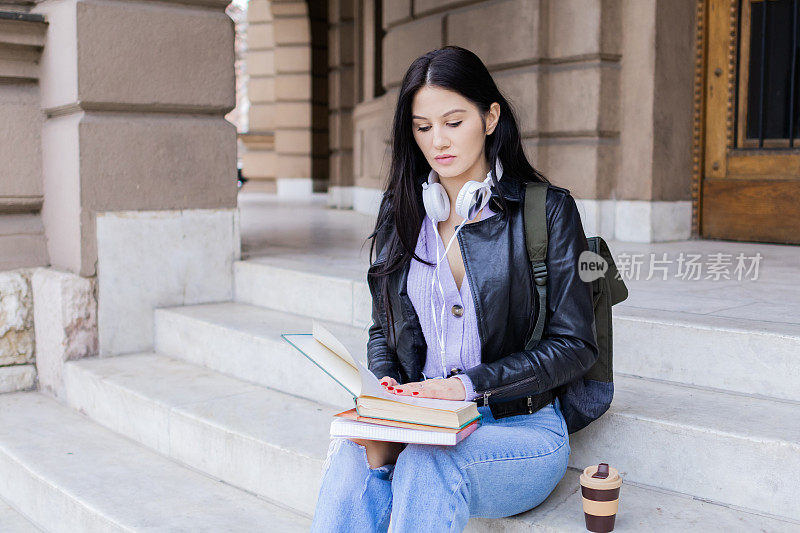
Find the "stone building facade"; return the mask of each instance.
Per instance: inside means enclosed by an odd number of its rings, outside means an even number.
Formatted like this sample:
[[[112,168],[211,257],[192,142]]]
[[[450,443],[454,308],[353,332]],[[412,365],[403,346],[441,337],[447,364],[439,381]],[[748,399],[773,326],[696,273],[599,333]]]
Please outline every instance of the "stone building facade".
[[[0,173],[0,391],[34,387],[38,370],[40,386],[58,391],[58,366],[67,358],[124,353],[151,347],[153,308],[230,299],[232,264],[240,255],[236,176],[238,140],[247,190],[273,192],[287,198],[325,193],[331,207],[375,213],[389,168],[389,128],[400,79],[412,60],[428,50],[455,43],[480,55],[518,115],[528,157],[553,183],[568,188],[577,199],[587,235],[640,243],[710,238],[758,242],[798,243],[800,160],[791,135],[788,141],[770,129],[774,116],[795,116],[799,104],[782,115],[766,58],[775,48],[759,30],[759,3],[728,0],[250,0],[247,12],[247,129],[239,132],[229,119],[235,107],[234,25],[222,0],[105,3],[86,0],[10,1],[0,7],[0,158],[4,163]],[[750,137],[757,105],[762,126],[760,141]],[[753,97],[759,71],[767,82],[757,101]]]
[[[518,113],[526,150],[535,167],[579,198],[588,232],[614,238],[644,242],[690,238],[691,230],[692,121],[696,2],[503,0],[499,1],[335,1],[316,13],[305,11],[305,2],[286,3],[252,0],[249,13],[251,135],[274,135],[275,148],[251,149],[245,157],[244,175],[274,183],[279,194],[307,194],[315,180],[327,180],[329,204],[375,213],[388,168],[389,127],[401,77],[412,60],[426,51],[450,44],[466,47],[480,56]],[[327,71],[298,73],[292,54],[306,49],[306,57],[325,54],[315,37],[322,40],[327,26]],[[313,161],[320,153],[329,155],[327,169],[312,175],[296,164],[300,145],[307,149],[306,160]],[[290,29],[305,17],[304,33]],[[327,117],[312,110],[326,106]],[[315,22],[327,15],[327,25]]]

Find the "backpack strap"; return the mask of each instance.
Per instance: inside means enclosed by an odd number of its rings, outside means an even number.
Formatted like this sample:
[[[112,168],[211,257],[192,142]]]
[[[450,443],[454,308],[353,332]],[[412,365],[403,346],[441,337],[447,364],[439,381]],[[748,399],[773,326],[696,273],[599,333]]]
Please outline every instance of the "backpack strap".
[[[533,333],[526,345],[526,350],[530,350],[537,345],[542,336],[546,317],[547,281],[547,273],[546,258],[548,239],[546,216],[546,196],[549,184],[542,182],[527,182],[523,210],[526,244],[530,262],[532,266],[535,284],[538,295],[538,315]]]

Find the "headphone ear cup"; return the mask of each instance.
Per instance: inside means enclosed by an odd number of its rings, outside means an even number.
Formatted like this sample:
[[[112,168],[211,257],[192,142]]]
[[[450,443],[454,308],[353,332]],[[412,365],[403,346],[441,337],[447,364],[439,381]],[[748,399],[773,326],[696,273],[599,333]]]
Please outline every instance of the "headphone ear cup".
[[[455,208],[458,215],[465,219],[470,220],[474,218],[477,214],[488,202],[490,195],[490,184],[486,182],[468,181],[461,189],[457,198]]]
[[[422,196],[425,209],[431,220],[435,222],[444,221],[449,218],[450,210],[450,205],[449,198],[443,186],[439,183],[429,183],[425,182],[423,186]]]

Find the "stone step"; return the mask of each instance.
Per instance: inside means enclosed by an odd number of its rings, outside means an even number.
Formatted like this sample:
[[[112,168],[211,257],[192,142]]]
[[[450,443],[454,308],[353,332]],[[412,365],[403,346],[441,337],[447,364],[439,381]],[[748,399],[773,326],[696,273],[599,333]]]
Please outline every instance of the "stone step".
[[[720,317],[671,311],[661,311],[615,305],[613,314],[614,336],[613,365],[616,372],[741,393],[800,402],[800,366],[797,362],[797,356],[800,352],[800,325],[772,322]]]
[[[800,370],[795,355],[800,352],[800,325],[777,322],[751,320],[674,311],[663,311],[633,307],[623,302],[613,308],[615,371],[651,378],[769,397],[800,401]],[[371,297],[366,281],[366,270],[339,267],[335,260],[302,261],[278,257],[263,257],[235,263],[235,299],[239,302],[364,328],[371,324]]]
[[[328,430],[331,416],[340,409],[234,379],[197,366],[156,354],[147,353],[96,359],[86,359],[67,363],[65,373],[68,401],[84,413],[115,431],[160,450],[177,460],[230,484],[267,497],[309,515],[313,513],[329,441]],[[635,482],[623,470],[624,484],[615,531],[690,530],[724,531],[763,528],[770,531],[793,531],[800,523],[727,506]],[[584,530],[577,470],[570,468],[555,490],[539,507],[513,517],[492,520],[473,518],[466,530],[506,532],[525,530],[563,532]],[[725,487],[738,490],[741,481]]]
[[[95,423],[71,409],[38,392],[20,392],[0,395],[0,496],[46,531],[72,533],[80,531],[230,531],[247,532],[268,529],[275,531],[307,531],[311,522],[308,518],[187,468]]]
[[[615,398],[609,411],[589,427],[573,435],[574,467],[604,461],[616,464],[635,481],[776,514],[787,512],[787,506],[779,503],[790,497],[787,485],[781,483],[779,464],[792,464],[800,467],[800,425],[792,422],[800,418],[800,403],[755,397],[616,373],[615,378]],[[280,337],[280,333],[307,332],[310,328],[310,318],[236,303],[221,303],[157,310],[156,315],[156,347],[162,353],[197,364],[255,383],[342,409],[353,407],[352,397],[317,367]],[[350,326],[326,323],[353,353],[363,361],[366,355],[357,349],[366,342],[366,331]],[[737,471],[745,467],[759,480],[740,492],[719,494],[726,479],[737,486]],[[679,460],[691,463],[666,472],[660,470],[668,461]],[[710,457],[697,458],[697,449],[718,450]],[[800,519],[800,509],[794,509],[788,516]],[[730,463],[745,465],[731,470]]]
[[[277,257],[234,262],[234,299],[238,302],[354,326],[364,326],[371,323],[371,296],[366,280],[366,271],[361,275],[356,271],[342,268],[321,258],[319,262],[312,264]]]
[[[42,531],[35,526],[21,514],[14,509],[4,500],[0,499],[0,532],[7,533],[39,533]]]
[[[312,318],[239,303],[219,303],[170,308],[156,309],[154,321],[154,343],[156,352],[193,363],[248,381],[345,409],[353,406],[353,397],[281,337],[281,333],[307,333],[311,331]],[[366,364],[365,348],[368,337],[367,329],[322,321],[345,345],[356,358]]]

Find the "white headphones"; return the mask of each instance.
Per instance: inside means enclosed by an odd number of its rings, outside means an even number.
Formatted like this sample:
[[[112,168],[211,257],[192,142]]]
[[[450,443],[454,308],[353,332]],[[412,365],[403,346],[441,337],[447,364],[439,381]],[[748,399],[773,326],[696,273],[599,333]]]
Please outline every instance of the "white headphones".
[[[440,255],[439,244],[438,222],[449,219],[450,202],[446,191],[439,181],[439,175],[431,168],[427,181],[422,184],[423,192],[423,201],[426,212],[431,220],[436,238],[437,261],[431,281],[431,306],[434,323],[434,329],[439,347],[443,375],[447,375],[445,356],[445,347],[444,332],[439,337],[433,294],[434,282],[438,281],[439,291],[444,302],[444,294],[438,274],[440,264],[445,257],[458,232],[468,220],[473,219],[482,208],[487,204],[491,197],[491,169],[483,182],[471,180],[463,185],[456,199],[456,213],[464,219],[456,229],[445,249],[444,257]],[[498,183],[501,178],[503,171],[500,159],[497,158],[495,169],[495,178]],[[446,304],[442,308],[439,322],[443,323]]]
[[[491,196],[491,169],[487,174],[486,179],[482,182],[471,180],[464,184],[458,194],[455,206],[456,214],[467,220],[471,220],[488,202]],[[450,214],[450,202],[446,191],[440,182],[438,174],[435,170],[431,169],[426,182],[422,183],[423,190],[422,194],[425,210],[432,221],[437,222],[447,220]],[[503,171],[502,165],[498,157],[495,167],[495,178],[498,183],[501,178]]]

